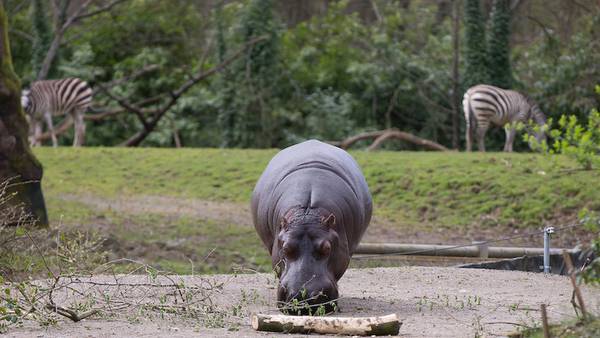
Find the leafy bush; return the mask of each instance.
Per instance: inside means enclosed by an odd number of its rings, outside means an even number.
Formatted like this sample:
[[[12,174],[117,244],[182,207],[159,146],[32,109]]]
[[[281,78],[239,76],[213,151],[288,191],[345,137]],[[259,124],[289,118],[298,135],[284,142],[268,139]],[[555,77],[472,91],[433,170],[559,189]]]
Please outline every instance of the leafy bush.
[[[587,122],[580,123],[576,115],[562,115],[558,120],[557,126],[553,127],[553,120],[549,119],[546,126],[541,127],[537,126],[533,128],[537,132],[543,131],[548,133],[553,140],[551,144],[537,143],[533,135],[525,135],[525,139],[536,148],[541,151],[551,154],[563,154],[576,160],[579,165],[585,170],[598,169],[600,165],[600,112],[595,107],[589,114],[587,118]],[[600,95],[600,86],[596,86],[596,90]]]

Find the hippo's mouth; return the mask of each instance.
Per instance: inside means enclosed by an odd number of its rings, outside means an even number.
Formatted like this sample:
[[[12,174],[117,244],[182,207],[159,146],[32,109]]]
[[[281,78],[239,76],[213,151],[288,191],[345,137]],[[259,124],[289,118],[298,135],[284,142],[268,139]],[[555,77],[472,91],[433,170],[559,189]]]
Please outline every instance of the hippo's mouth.
[[[337,300],[329,300],[329,298],[324,298],[326,299],[321,299],[314,302],[309,300],[300,300],[294,299],[288,302],[278,302],[278,306],[281,312],[288,315],[324,315],[336,312],[339,310]]]
[[[313,293],[311,297],[305,292],[288,295],[285,288],[280,285],[278,289],[278,307],[283,313],[293,315],[324,315],[338,311],[338,303],[337,305],[338,294],[337,287],[329,292],[327,295],[322,292]]]

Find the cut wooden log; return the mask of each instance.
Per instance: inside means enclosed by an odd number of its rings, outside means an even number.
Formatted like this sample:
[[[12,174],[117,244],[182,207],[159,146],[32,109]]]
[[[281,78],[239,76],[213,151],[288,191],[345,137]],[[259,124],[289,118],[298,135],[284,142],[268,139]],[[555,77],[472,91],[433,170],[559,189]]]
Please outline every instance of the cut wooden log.
[[[255,330],[262,331],[292,333],[313,333],[326,334],[349,335],[398,335],[401,323],[398,319],[397,315],[393,314],[376,317],[334,317],[304,316],[273,315],[257,314],[252,316],[252,326]]]

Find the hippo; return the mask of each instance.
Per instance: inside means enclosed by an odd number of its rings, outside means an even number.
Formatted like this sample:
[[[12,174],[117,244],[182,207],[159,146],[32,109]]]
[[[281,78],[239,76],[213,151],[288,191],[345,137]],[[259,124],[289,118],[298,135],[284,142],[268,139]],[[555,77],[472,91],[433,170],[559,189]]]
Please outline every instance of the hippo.
[[[335,301],[339,295],[337,283],[346,271],[351,257],[370,222],[372,211],[372,200],[367,183],[357,162],[344,150],[316,140],[310,140],[283,149],[273,157],[259,179],[252,194],[251,209],[255,229],[272,258],[272,265],[279,280],[277,295],[278,304],[282,312],[290,304],[304,304],[297,313],[304,314],[323,306],[328,313],[336,310],[337,306]]]

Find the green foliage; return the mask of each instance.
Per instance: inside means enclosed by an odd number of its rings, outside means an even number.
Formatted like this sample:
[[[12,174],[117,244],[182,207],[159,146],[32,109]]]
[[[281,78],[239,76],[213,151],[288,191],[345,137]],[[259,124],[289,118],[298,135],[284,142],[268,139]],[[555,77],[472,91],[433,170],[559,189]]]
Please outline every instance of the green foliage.
[[[282,52],[296,91],[292,107],[288,107],[291,126],[298,126],[291,131],[295,135],[317,135],[326,139],[335,139],[335,134],[323,135],[322,131],[304,127],[311,112],[307,107],[306,99],[315,97],[315,91],[320,97],[325,93],[334,97],[345,97],[351,108],[350,119],[355,128],[348,136],[365,130],[396,127],[442,143],[449,139],[447,128],[450,108],[447,94],[451,86],[450,68],[452,48],[448,22],[440,26],[436,22],[435,7],[415,4],[401,9],[395,4],[385,4],[380,7],[380,11],[385,20],[377,25],[365,25],[356,13],[348,14],[347,0],[334,3],[323,16],[317,16],[299,24],[284,35]],[[419,34],[424,31],[432,31],[435,27],[441,28],[439,34]],[[412,145],[400,144],[395,146],[411,149]],[[341,125],[340,129],[345,129],[347,125]]]
[[[585,170],[597,169],[600,165],[600,113],[594,108],[589,115],[586,124],[580,124],[576,115],[562,115],[559,120],[556,127],[549,130],[550,135],[554,141],[550,146],[542,145],[539,146],[540,150],[547,151],[551,154],[563,154],[574,159]],[[525,135],[526,140],[532,143],[536,143],[534,137]],[[552,120],[548,120],[548,126],[552,126]]]
[[[248,43],[252,40],[261,37],[266,37],[266,40],[257,43],[249,47],[242,58],[235,62],[232,66],[231,76],[227,77],[228,82],[224,91],[226,96],[223,100],[224,104],[220,119],[223,128],[225,145],[247,148],[252,147],[272,147],[278,137],[277,118],[275,111],[280,74],[279,55],[279,26],[275,18],[272,0],[252,0],[242,14],[239,33],[240,39],[243,43]],[[219,53],[223,53],[224,47],[219,46]]]
[[[291,133],[287,136],[288,143],[295,143],[310,138],[339,140],[344,138],[351,134],[355,128],[354,122],[352,118],[352,109],[353,105],[352,96],[346,93],[345,94],[325,92],[319,90],[307,97],[302,114],[305,117],[303,122],[304,130],[299,130],[299,134]]]
[[[572,115],[568,117],[564,114],[558,122],[559,129],[550,130],[551,135],[554,139],[553,149],[555,152],[565,154],[576,159],[583,168],[588,169],[597,168],[600,163],[600,114],[595,108],[588,117],[587,125],[582,125],[578,124],[577,118]]]
[[[489,84],[508,89],[512,87],[512,77],[510,61],[510,11],[509,0],[495,0],[493,4],[487,44],[487,55],[489,74]]]
[[[465,19],[464,23],[465,27],[465,58],[466,65],[464,75],[464,82],[467,88],[474,85],[489,82],[490,75],[488,69],[487,55],[486,53],[485,26],[483,17],[481,12],[479,0],[466,0],[464,5],[465,9]]]
[[[557,338],[591,338],[600,336],[600,318],[594,317],[596,318],[591,318],[585,321],[577,320],[569,320],[559,324],[549,325],[549,336]],[[542,326],[541,327],[527,329],[521,332],[521,336],[525,338],[544,338],[545,336]]]
[[[175,130],[184,146],[281,147],[305,138],[339,139],[368,130],[394,127],[446,145],[451,143],[450,119],[452,104],[452,26],[445,6],[435,1],[411,1],[400,7],[396,1],[377,1],[380,20],[369,19],[369,6],[358,10],[353,1],[334,1],[316,12],[308,5],[306,19],[280,24],[279,14],[286,8],[271,0],[202,2],[183,0],[172,3],[158,0],[124,1],[108,12],[81,20],[67,31],[60,49],[60,66],[53,77],[80,76],[92,84],[117,81],[160,59],[161,70],[119,86],[118,91],[135,103],[160,93],[166,94],[152,109],[167,101],[169,84],[177,86],[195,72],[208,69],[228,58],[246,42],[257,36],[266,35],[268,39],[257,44],[230,66],[199,84],[186,93],[142,145],[149,146],[173,146]],[[566,37],[549,28],[537,37],[522,28],[523,22],[515,20],[514,53],[508,50],[508,13],[495,9],[491,14],[486,42],[485,19],[478,0],[464,1],[465,19],[462,34],[460,74],[465,76],[460,88],[503,75],[510,81],[510,68],[514,69],[515,86],[537,99],[543,110],[556,118],[562,112],[572,112],[581,118],[598,102],[589,84],[600,76],[599,53],[595,52],[599,17],[588,13],[577,14],[572,34]],[[27,37],[35,35],[31,13],[18,2],[8,1],[12,48],[17,72],[27,77],[33,73],[31,42]],[[88,121],[87,145],[117,145],[143,127],[133,114],[123,113],[101,121]],[[117,110],[119,106],[100,91],[94,97],[94,112]],[[402,142],[388,142],[387,149],[417,149]],[[496,130],[490,134],[492,144],[501,142],[505,134]],[[506,0],[496,1],[496,7],[505,8]],[[522,5],[513,16],[523,18]],[[325,105],[333,111],[325,115]],[[544,24],[549,20],[537,16]]]
[[[598,106],[598,96],[594,91],[594,87],[600,77],[600,55],[597,51],[595,40],[600,33],[600,15],[581,17],[577,31],[568,39],[562,39],[554,32],[549,29],[540,41],[529,46],[516,46],[514,56],[514,65],[516,81],[526,92],[535,98],[546,115],[557,120],[566,112],[576,115],[580,120],[585,119],[591,109]]]

